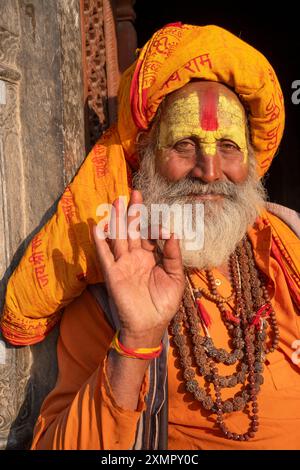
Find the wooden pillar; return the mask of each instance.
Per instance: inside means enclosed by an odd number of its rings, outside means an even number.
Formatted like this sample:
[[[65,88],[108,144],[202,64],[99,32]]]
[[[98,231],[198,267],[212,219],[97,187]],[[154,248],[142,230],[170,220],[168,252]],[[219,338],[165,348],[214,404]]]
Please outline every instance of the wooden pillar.
[[[133,63],[136,57],[135,53],[137,46],[137,37],[134,23],[136,16],[134,9],[135,0],[113,0],[115,18],[117,26],[118,58],[119,56],[119,67],[121,74],[130,65]]]

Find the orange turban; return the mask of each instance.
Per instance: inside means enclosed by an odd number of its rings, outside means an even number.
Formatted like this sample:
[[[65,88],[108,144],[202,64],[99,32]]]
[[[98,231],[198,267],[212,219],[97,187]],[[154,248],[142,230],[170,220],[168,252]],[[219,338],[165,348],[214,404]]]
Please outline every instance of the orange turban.
[[[138,129],[147,129],[156,112],[159,105],[166,95],[182,87],[192,79],[201,79],[220,82],[232,88],[241,100],[248,114],[252,144],[256,153],[260,175],[267,171],[278,148],[284,129],[284,105],[282,92],[276,75],[271,65],[261,53],[231,33],[217,26],[195,26],[177,23],[168,25],[157,31],[141,50],[138,59],[123,75],[119,93],[119,108],[118,131],[128,160],[134,168],[138,162],[135,153],[135,141]]]

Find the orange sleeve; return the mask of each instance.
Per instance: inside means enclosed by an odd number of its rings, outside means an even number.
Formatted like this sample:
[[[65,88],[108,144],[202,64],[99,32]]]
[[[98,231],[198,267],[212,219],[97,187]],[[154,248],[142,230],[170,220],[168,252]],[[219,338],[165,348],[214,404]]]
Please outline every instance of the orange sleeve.
[[[58,204],[57,211],[48,222],[31,241],[20,263],[9,280],[1,323],[2,335],[14,345],[34,344],[42,340],[60,318],[62,309],[81,293],[87,285],[100,282],[101,278],[91,228],[100,220],[97,214],[97,207],[101,204],[111,204],[118,195],[128,196],[126,165],[122,149],[118,142],[118,137],[115,131],[109,130],[94,147],[85,160],[73,181],[65,190]]]
[[[57,351],[58,359],[58,378],[55,388],[44,401],[35,429],[32,449],[82,449],[130,449],[133,444],[137,425],[141,412],[145,406],[144,400],[148,380],[144,379],[141,389],[137,411],[124,410],[117,405],[110,389],[105,370],[107,352],[114,333],[112,329],[106,320],[102,311],[87,289],[75,301],[66,308],[60,326],[60,334]]]
[[[60,412],[47,428],[47,422],[42,415],[38,419],[35,430],[35,435],[31,450],[127,450],[132,448],[134,442],[137,425],[141,412],[145,407],[145,396],[147,387],[145,378],[142,385],[138,405],[136,411],[124,410],[117,405],[111,392],[105,370],[106,358],[95,372],[80,389],[68,407]]]

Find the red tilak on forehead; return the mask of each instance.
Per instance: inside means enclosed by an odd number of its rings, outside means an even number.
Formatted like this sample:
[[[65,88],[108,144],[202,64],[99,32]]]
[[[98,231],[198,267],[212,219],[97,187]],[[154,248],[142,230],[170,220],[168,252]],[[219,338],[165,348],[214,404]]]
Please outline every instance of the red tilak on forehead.
[[[217,113],[218,93],[213,89],[207,89],[201,96],[201,118],[200,125],[203,130],[212,131],[217,130],[219,126],[218,122]]]

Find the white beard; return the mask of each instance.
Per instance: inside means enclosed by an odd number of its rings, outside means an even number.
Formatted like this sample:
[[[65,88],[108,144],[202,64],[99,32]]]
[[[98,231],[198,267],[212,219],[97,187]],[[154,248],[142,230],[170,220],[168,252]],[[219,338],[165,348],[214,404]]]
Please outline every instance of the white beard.
[[[204,245],[202,249],[190,250],[190,239],[180,239],[180,245],[184,267],[203,269],[218,267],[227,262],[237,245],[245,235],[249,226],[252,226],[264,205],[265,199],[265,191],[257,176],[252,148],[249,153],[249,174],[245,182],[239,184],[235,184],[229,181],[206,184],[194,178],[186,178],[175,183],[168,182],[155,171],[155,157],[150,148],[146,148],[143,153],[141,165],[139,171],[134,178],[135,188],[141,190],[144,204],[150,212],[151,204],[166,204],[171,205],[175,203],[182,205],[187,203],[195,204],[187,194],[203,195],[211,193],[225,195],[222,199],[203,201],[204,207]],[[157,240],[158,245],[162,250],[164,241]],[[176,232],[176,227],[171,227]]]

